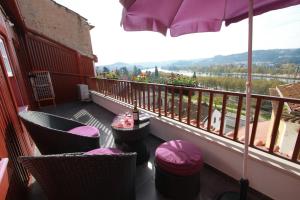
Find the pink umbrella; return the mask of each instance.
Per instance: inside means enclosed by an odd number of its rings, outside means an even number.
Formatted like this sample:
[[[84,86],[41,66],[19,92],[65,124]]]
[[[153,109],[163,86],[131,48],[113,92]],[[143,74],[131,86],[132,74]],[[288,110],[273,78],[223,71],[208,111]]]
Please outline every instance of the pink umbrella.
[[[261,14],[270,11],[300,4],[300,0],[216,0],[120,0],[120,3],[124,6],[121,24],[126,31],[152,31],[159,32],[165,35],[169,29],[171,37],[179,36],[185,34],[201,32],[215,32],[220,31],[223,21],[227,26],[233,23],[238,22],[247,18],[249,19],[248,50],[248,79],[246,83],[246,111],[245,144],[243,160],[243,172],[240,199],[246,199],[246,194],[248,185],[247,176],[247,165],[248,149],[250,118],[250,110],[252,82],[252,42],[253,16]],[[231,198],[229,195],[227,198]]]

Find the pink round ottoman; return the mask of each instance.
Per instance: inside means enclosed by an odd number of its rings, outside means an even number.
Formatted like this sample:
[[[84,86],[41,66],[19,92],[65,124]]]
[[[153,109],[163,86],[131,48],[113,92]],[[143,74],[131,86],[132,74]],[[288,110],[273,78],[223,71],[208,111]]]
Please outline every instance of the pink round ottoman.
[[[174,199],[191,199],[195,198],[198,194],[200,189],[200,171],[203,165],[203,160],[201,152],[198,147],[191,143],[187,141],[181,140],[171,140],[173,141],[166,142],[162,144],[156,149],[155,156],[155,184],[158,191],[165,196]]]

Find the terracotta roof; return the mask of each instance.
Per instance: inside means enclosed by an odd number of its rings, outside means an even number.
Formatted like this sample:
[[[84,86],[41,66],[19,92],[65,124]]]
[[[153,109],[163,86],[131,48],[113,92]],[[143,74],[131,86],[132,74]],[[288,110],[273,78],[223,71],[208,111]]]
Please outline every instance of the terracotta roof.
[[[265,121],[261,122],[258,122],[256,131],[254,145],[257,146],[264,146],[266,142],[267,136],[268,131],[267,131],[270,126],[271,125],[272,125],[271,121]],[[238,139],[239,141],[244,142],[245,138],[245,127],[241,127],[238,131]],[[232,131],[228,133],[225,135],[228,137],[233,137],[234,132]],[[250,131],[249,142],[251,137],[252,132],[252,128],[253,124],[250,124]]]
[[[281,121],[282,120],[286,122],[288,122],[300,124],[300,117],[299,115],[295,115],[290,113],[284,112],[281,117]]]
[[[294,98],[299,98],[300,100],[300,83],[295,83],[293,84],[289,84],[277,86],[277,88],[270,88],[269,91],[270,95],[273,96],[287,97]],[[289,111],[284,110],[282,115],[280,119],[286,122],[296,123],[300,124],[300,104],[288,103],[287,104],[289,108]],[[277,111],[278,103],[277,101],[272,101],[272,102],[273,111],[276,112]]]
[[[300,82],[298,83],[288,84],[276,86],[278,87],[276,88],[280,96],[283,97],[293,98],[300,99]],[[300,114],[300,104],[288,103],[289,109],[290,107],[291,112],[296,112]]]

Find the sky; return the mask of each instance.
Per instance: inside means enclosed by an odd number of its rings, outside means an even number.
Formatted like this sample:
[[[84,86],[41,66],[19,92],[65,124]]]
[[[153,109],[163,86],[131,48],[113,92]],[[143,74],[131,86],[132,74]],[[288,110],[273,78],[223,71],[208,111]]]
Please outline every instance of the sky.
[[[120,25],[122,7],[118,0],[54,0],[59,3],[87,18],[89,23],[95,26],[91,31],[91,37],[94,54],[98,56],[98,65],[106,65],[118,62],[134,63],[145,62],[207,58],[217,55],[228,55],[247,51],[248,24],[247,20],[232,24],[226,28],[223,24],[221,32],[209,33],[198,33],[185,35],[178,37],[164,37],[162,34],[153,32],[126,32]],[[290,48],[300,48],[300,5],[288,8],[269,12],[259,16],[254,17],[253,50],[269,49]]]

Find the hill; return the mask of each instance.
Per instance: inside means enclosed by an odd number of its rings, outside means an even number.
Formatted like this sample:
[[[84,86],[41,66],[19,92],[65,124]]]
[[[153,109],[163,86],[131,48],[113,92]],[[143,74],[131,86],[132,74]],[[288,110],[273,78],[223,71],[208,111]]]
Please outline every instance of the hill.
[[[103,68],[104,66],[110,69],[114,69],[123,67],[127,67],[131,71],[134,65],[142,69],[152,68],[156,66],[164,68],[181,69],[191,67],[205,67],[215,65],[237,64],[241,64],[243,65],[247,63],[247,52],[243,53],[228,55],[218,55],[211,58],[200,59],[182,60],[177,60],[158,62],[130,63],[132,64],[126,63],[114,63],[116,64],[98,66],[99,69]],[[257,50],[253,51],[253,64],[265,64],[269,66],[272,66],[277,64],[292,63],[296,64],[300,64],[300,48],[296,49],[281,49],[261,50]]]

